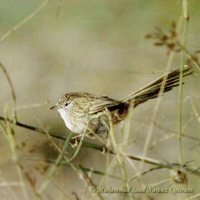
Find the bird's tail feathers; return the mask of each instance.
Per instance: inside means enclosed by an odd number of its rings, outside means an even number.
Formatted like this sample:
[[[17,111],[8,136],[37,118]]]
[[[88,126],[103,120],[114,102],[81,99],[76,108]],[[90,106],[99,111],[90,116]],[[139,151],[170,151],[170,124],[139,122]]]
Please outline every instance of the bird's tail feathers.
[[[157,97],[168,91],[172,90],[174,87],[179,86],[181,70],[178,68],[174,70],[173,70],[166,75],[161,77],[149,84],[142,88],[138,90],[134,93],[130,95],[122,100],[124,102],[133,103],[134,107],[149,100]],[[184,77],[190,75],[193,71],[191,67],[189,66],[184,66],[184,68],[182,70],[182,76]]]

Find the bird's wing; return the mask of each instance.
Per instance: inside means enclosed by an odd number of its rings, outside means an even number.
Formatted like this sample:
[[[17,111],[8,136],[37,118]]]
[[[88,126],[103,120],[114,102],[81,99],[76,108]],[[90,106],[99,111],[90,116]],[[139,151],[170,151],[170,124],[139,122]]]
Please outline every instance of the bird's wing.
[[[80,98],[76,98],[73,100],[74,108],[76,108],[78,110],[80,115],[85,115],[85,113],[92,114],[94,114],[101,111],[105,110],[106,107],[108,110],[112,107],[114,107],[120,104],[121,102],[110,98],[106,96],[102,96],[94,95],[87,93],[83,93],[78,97]]]
[[[106,107],[109,110],[110,107],[116,106],[120,104],[121,102],[110,98],[106,96],[95,96],[94,99],[92,99],[89,109],[89,114],[92,114],[105,110]]]

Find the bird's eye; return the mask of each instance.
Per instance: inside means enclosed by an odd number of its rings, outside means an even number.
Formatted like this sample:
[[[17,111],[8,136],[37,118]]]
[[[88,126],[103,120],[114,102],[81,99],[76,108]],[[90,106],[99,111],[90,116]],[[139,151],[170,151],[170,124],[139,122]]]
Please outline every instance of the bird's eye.
[[[64,105],[67,106],[69,103],[68,102]]]

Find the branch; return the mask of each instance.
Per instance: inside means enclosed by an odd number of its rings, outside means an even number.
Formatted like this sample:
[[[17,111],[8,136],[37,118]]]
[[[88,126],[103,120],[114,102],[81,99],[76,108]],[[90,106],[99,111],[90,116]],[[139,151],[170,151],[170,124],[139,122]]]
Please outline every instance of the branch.
[[[186,171],[198,176],[200,176],[200,167],[193,167],[186,165],[188,164],[182,165],[181,165],[178,163],[163,163],[157,160],[148,158],[145,158],[133,155],[124,154],[120,154],[120,156],[123,156],[129,159],[137,161],[144,162],[144,163],[156,166],[160,168],[171,169],[184,168]],[[8,122],[13,123],[17,126],[18,126],[25,129],[30,130],[36,133],[45,134],[46,136],[46,132],[43,129],[17,121],[16,122],[11,120],[11,119],[0,116],[0,121]],[[101,152],[105,151],[107,153],[114,155],[117,153],[103,145],[99,145],[89,142],[83,141],[82,144],[83,147],[88,148]],[[57,133],[50,132],[49,135],[56,139],[65,140],[67,137],[64,136],[65,134],[62,136],[55,134]]]

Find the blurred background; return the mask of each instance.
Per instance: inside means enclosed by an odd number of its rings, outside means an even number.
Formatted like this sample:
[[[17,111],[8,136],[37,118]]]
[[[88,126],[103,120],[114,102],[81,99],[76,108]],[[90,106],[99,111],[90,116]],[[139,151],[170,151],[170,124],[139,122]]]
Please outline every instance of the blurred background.
[[[16,105],[18,120],[45,130],[67,135],[69,133],[58,113],[49,109],[62,95],[69,92],[82,91],[106,95],[112,98],[121,99],[163,74],[169,60],[167,50],[153,45],[153,41],[145,39],[145,35],[153,31],[156,25],[167,31],[173,22],[184,24],[182,1],[178,0],[163,1],[159,0],[86,0],[68,0],[46,1],[36,0],[32,1],[18,0],[0,0],[0,38],[33,13],[42,5],[42,9],[36,15],[7,37],[0,42],[0,61],[6,69],[13,83],[17,99]],[[58,152],[53,148],[47,136],[14,126],[14,143],[10,142],[0,128],[0,172],[1,176],[0,199],[26,199],[28,194],[28,198],[53,199],[96,199],[100,198],[90,191],[83,177],[70,167],[62,166],[58,167],[52,178],[47,178],[53,164],[45,161],[57,158]],[[155,119],[155,123],[147,155],[151,158],[164,162],[173,163],[179,163],[179,147],[177,138],[179,123],[178,88],[164,95]],[[199,86],[198,77],[194,75],[185,79],[182,103],[183,133],[197,139],[183,138],[183,147],[184,161],[196,166],[200,165],[199,158],[199,124],[197,117],[200,112],[199,97]],[[129,143],[123,148],[126,153],[137,155],[143,155],[144,144],[149,128],[150,120],[156,104],[156,100],[151,100],[134,110],[132,114],[129,135]],[[82,165],[91,169],[106,172],[120,176],[121,172],[116,156],[102,154],[92,149],[82,148],[72,163]],[[185,44],[188,50],[192,52],[199,50],[200,14],[199,15],[200,4],[198,0],[190,0],[187,7],[190,18],[185,35]],[[198,193],[199,177],[187,173],[188,181],[187,187],[193,187],[195,192],[190,194],[183,193],[151,194],[132,194],[133,199],[186,199]],[[137,180],[132,181],[129,186],[143,186],[161,182],[167,180],[162,187],[172,185],[176,187],[181,187],[170,179],[169,170],[163,169],[151,172]],[[0,115],[12,118],[14,107],[9,86],[4,74],[0,73]],[[108,187],[123,187],[124,183],[118,180],[97,174],[89,173],[91,178],[95,184]],[[137,162],[131,161],[125,164],[129,179],[136,174],[132,167],[136,169],[141,165]],[[106,193],[101,195],[105,199],[132,199],[126,194],[112,194]],[[172,68],[180,67],[181,61],[181,54],[175,54],[170,64]],[[122,123],[116,129],[116,139],[120,143]],[[48,179],[49,182],[37,197],[37,193]],[[180,28],[181,38],[185,28],[182,24]],[[148,169],[153,166],[145,165],[144,169]],[[70,149],[69,154],[75,150]],[[25,186],[19,185],[25,182]]]

